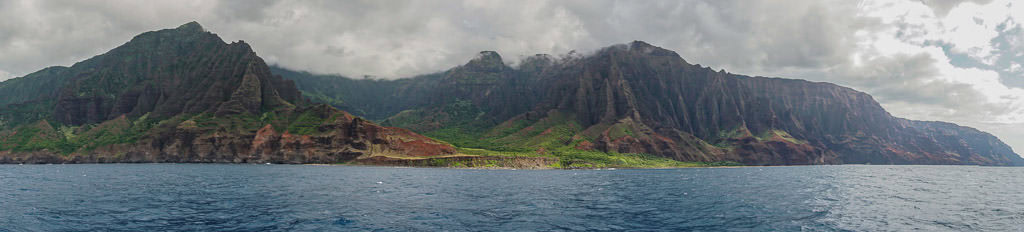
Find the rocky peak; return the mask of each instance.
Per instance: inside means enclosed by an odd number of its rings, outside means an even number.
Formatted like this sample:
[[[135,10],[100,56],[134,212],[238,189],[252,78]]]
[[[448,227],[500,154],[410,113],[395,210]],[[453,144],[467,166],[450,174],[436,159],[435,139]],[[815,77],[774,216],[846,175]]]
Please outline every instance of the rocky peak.
[[[629,46],[629,50],[635,52],[646,55],[661,56],[680,57],[676,52],[659,47],[646,43],[647,42],[637,40],[630,43]]]
[[[660,66],[668,66],[685,68],[695,66],[690,64],[679,55],[673,51],[649,44],[643,41],[636,40],[627,44],[618,44],[603,48],[594,54],[583,58],[587,60],[595,60],[610,59],[617,60],[621,63],[640,64],[656,64]],[[607,64],[601,63],[594,63],[593,65],[597,65],[603,67],[612,67]]]
[[[160,44],[180,44],[193,42],[208,43],[213,43],[224,44],[224,42],[220,37],[213,33],[206,31],[201,25],[196,22],[190,22],[173,29],[166,29],[155,31],[146,32],[136,36],[130,41],[120,47],[143,47],[147,49],[153,49]]]
[[[505,65],[501,57],[497,52],[491,51],[481,51],[476,57],[471,60],[465,65],[463,67],[479,72],[500,71],[504,69]]]
[[[129,42],[106,53],[78,63],[70,68],[65,76],[73,78],[68,85],[62,87],[56,99],[57,103],[53,115],[55,120],[64,124],[75,125],[101,122],[123,114],[136,117],[150,113],[155,117],[169,117],[183,113],[214,113],[224,115],[246,112],[257,114],[264,110],[292,107],[296,104],[301,104],[301,96],[292,83],[273,76],[263,60],[254,53],[249,45],[242,41],[226,44],[216,34],[206,31],[197,22],[190,22],[176,28],[148,32],[138,35]]]
[[[206,32],[204,28],[198,23],[194,21],[190,22],[182,25],[174,29],[175,30],[185,32]]]
[[[556,59],[550,55],[546,54],[537,54],[532,56],[527,57],[519,63],[518,68],[521,71],[525,71],[530,72],[539,71],[547,67],[554,65]]]
[[[482,51],[472,60],[475,61],[481,61],[489,63],[498,62],[502,62],[502,58],[501,57],[497,52],[493,51]]]
[[[229,44],[229,46],[238,47],[243,50],[255,53],[253,51],[253,50],[250,45],[243,40],[239,40]]]
[[[528,57],[523,60],[522,64],[535,63],[547,63],[554,62],[555,58],[548,54],[536,54]]]
[[[635,40],[629,44],[631,49],[646,48],[659,48],[655,46],[648,43],[644,41],[639,40]]]

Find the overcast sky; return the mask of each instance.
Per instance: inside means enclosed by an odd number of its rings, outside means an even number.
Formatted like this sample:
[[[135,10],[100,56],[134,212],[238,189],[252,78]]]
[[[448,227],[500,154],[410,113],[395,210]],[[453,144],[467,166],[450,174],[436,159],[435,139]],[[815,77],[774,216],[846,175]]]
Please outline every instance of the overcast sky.
[[[245,40],[270,63],[294,69],[351,76],[373,75],[382,78],[398,78],[439,71],[464,63],[482,50],[497,50],[509,63],[536,53],[564,54],[574,49],[584,53],[606,46],[640,40],[678,52],[687,61],[740,74],[784,77],[833,82],[872,94],[892,115],[919,120],[943,120],[974,127],[996,134],[1020,153],[1024,151],[1024,3],[1002,0],[963,1],[951,0],[834,1],[820,0],[754,1],[749,0],[593,1],[224,1],[195,0],[153,1],[72,1],[0,0],[0,80],[21,76],[48,66],[66,66],[117,47],[141,32],[174,27],[195,20],[227,41]]]

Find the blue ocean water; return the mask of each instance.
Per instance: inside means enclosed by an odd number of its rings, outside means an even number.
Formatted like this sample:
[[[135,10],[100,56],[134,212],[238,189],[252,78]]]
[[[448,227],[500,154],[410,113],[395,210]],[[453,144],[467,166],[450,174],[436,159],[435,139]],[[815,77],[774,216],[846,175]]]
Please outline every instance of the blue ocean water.
[[[421,231],[651,230],[656,231],[701,230],[760,230],[863,231],[888,230],[963,231],[1024,229],[1024,168],[953,166],[835,166],[702,168],[655,170],[481,170],[339,166],[179,164],[102,164],[94,165],[0,165],[0,231],[94,231],[257,230],[348,231],[352,230]]]

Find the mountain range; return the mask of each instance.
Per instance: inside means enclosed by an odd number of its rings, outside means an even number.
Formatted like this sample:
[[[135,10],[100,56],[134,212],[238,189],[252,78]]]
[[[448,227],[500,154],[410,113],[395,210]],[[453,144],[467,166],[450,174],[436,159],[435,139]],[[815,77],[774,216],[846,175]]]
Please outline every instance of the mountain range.
[[[227,44],[216,35],[206,31],[197,23],[192,22],[176,28],[143,33],[109,52],[66,67],[53,67],[0,83],[0,120],[7,129],[0,134],[0,163],[84,163],[129,162],[339,163],[374,154],[396,154],[406,156],[454,155],[455,149],[449,145],[399,128],[382,127],[326,105],[311,103],[303,98],[292,82],[271,74],[269,67],[242,41]]]
[[[738,164],[753,165],[862,164],[921,164],[1024,165],[1024,160],[996,137],[978,130],[949,123],[908,120],[892,116],[868,94],[833,84],[791,79],[743,76],[688,63],[678,53],[639,41],[607,47],[590,54],[535,55],[509,66],[497,52],[485,51],[463,65],[441,72],[393,80],[356,79],[335,75],[321,75],[269,66],[243,41],[228,44],[193,21],[177,28],[143,33],[111,51],[67,67],[52,67],[0,83],[0,163],[180,162],[275,163],[350,163],[400,165],[516,167],[520,168],[635,167]]]

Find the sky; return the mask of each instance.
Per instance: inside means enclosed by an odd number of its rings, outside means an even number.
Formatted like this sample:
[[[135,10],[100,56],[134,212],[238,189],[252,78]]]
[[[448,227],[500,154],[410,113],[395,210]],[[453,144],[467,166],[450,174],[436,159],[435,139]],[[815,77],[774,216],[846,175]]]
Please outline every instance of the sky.
[[[835,83],[871,94],[894,116],[918,120],[947,121],[988,131],[1013,147],[1019,153],[1024,153],[1024,3],[1011,0],[862,0],[785,0],[556,1],[532,0],[500,1],[476,0],[454,1],[297,1],[279,0],[219,1],[202,0],[148,1],[122,0],[74,1],[0,0],[0,80],[18,77],[49,66],[67,66],[110,50],[142,32],[175,27],[194,20],[227,41],[245,40],[269,63],[293,69],[354,77],[369,76],[391,79],[441,71],[466,62],[482,50],[498,51],[510,65],[524,57],[540,53],[558,55],[576,51],[584,54],[606,46],[640,40],[678,52],[688,62],[745,75],[795,78]]]

